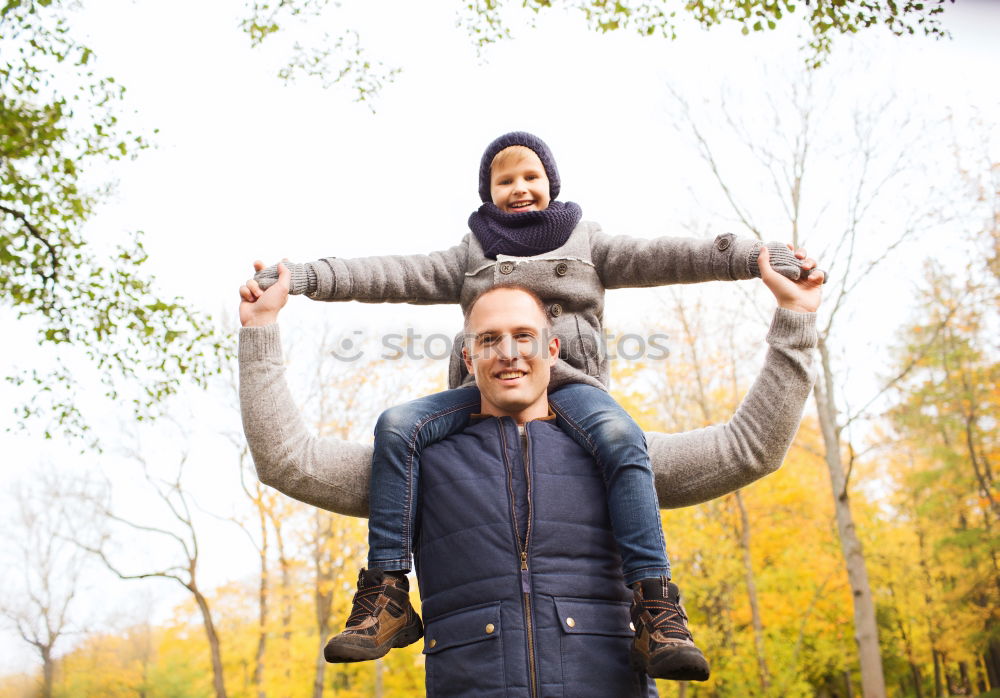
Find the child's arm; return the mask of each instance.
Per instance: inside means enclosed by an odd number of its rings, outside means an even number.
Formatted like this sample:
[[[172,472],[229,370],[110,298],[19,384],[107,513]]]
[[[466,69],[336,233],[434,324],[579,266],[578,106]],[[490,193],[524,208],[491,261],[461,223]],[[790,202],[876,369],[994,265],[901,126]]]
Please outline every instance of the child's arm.
[[[642,287],[721,280],[738,280],[761,276],[756,262],[760,248],[765,244],[753,239],[739,238],[732,234],[720,235],[713,240],[682,237],[662,237],[651,239],[643,239],[626,236],[610,236],[597,230],[591,233],[591,258],[605,288]],[[791,252],[782,243],[766,243],[771,255],[772,268],[790,279],[799,279],[800,265]]]
[[[459,244],[446,250],[424,254],[377,256],[347,259],[330,257],[303,264],[287,263],[291,272],[290,293],[307,295],[311,299],[324,301],[401,302],[427,304],[458,302],[466,268],[468,241],[468,235]],[[273,265],[257,273],[255,279],[263,290],[269,288],[277,278],[277,266]]]

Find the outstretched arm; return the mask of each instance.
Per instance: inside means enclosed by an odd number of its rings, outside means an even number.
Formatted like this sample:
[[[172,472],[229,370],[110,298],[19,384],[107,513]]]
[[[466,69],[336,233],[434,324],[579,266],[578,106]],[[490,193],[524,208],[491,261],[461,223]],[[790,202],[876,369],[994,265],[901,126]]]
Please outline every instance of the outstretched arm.
[[[424,254],[377,256],[357,258],[344,258],[330,257],[303,264],[289,264],[290,276],[289,286],[291,294],[304,294],[313,299],[326,301],[399,302],[425,304],[458,302],[464,277],[468,247],[468,236],[461,243],[446,250]],[[268,289],[277,280],[277,266],[259,269],[254,279],[260,290]]]
[[[800,277],[800,263],[782,243],[762,243],[758,240],[739,238],[731,234],[720,235],[713,240],[685,237],[663,237],[643,239],[626,236],[610,236],[598,230],[591,234],[591,256],[597,272],[605,288],[643,287],[722,280],[738,280],[761,276],[757,260],[760,249],[766,246],[770,250],[773,269],[792,280]]]

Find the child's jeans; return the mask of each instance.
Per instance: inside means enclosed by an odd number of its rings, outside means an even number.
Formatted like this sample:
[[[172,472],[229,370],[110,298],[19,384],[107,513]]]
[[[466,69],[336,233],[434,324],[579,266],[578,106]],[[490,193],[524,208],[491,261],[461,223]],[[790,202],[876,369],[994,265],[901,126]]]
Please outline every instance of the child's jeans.
[[[568,384],[549,394],[549,402],[559,426],[595,458],[604,478],[611,524],[623,561],[623,572],[627,585],[646,578],[670,575],[650,462],[643,431],[606,391],[584,384]],[[369,548],[369,568],[409,571],[411,562],[411,550],[416,514],[416,499],[420,454],[423,448],[463,429],[471,416],[480,410],[480,393],[473,385],[427,396],[386,410],[377,421],[370,491]]]

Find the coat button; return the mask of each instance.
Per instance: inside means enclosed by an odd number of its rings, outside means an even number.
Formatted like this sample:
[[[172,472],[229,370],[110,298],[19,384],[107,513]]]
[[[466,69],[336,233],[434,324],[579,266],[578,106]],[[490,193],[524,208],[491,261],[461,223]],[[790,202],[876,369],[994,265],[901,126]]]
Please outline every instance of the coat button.
[[[573,617],[567,617],[565,622],[567,626],[571,628],[575,627],[576,623]]]
[[[495,631],[495,627],[494,624],[490,623],[485,626],[485,630],[486,634],[491,634]]]
[[[510,274],[514,269],[514,262],[505,261],[500,264],[499,269],[502,274]]]
[[[720,237],[717,243],[717,248],[723,251],[729,248],[731,244],[733,236],[730,234],[720,236]]]
[[[437,645],[437,641],[436,639],[432,639],[429,643],[428,647],[432,649]]]
[[[568,266],[565,262],[561,262],[555,267],[555,271],[558,276],[563,276],[568,272]]]
[[[550,310],[553,316],[557,317],[561,315],[563,311],[562,304],[556,303],[551,306]]]

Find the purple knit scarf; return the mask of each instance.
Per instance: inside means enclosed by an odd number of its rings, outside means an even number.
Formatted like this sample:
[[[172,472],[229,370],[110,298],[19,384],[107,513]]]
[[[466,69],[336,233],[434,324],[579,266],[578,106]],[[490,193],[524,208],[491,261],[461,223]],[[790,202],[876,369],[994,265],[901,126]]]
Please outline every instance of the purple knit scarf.
[[[469,217],[469,225],[479,241],[486,257],[496,259],[498,253],[511,256],[533,256],[551,251],[564,244],[582,217],[582,210],[576,203],[552,201],[544,210],[519,213],[505,213],[492,203],[485,203]]]

